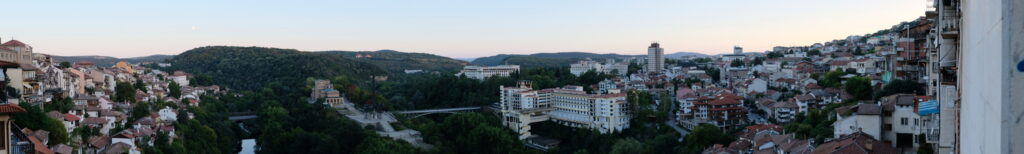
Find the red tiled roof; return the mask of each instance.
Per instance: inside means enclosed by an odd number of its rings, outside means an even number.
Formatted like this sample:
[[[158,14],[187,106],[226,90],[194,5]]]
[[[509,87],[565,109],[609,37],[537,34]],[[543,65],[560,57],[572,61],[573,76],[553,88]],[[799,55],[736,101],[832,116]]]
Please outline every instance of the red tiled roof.
[[[33,149],[34,149],[36,153],[49,154],[53,154],[53,151],[52,151],[45,146],[41,141],[34,136],[29,136],[27,137],[32,145],[33,145]]]
[[[720,98],[722,99],[717,99],[709,102],[710,105],[727,105],[736,104],[740,104],[739,100],[732,99]]]
[[[818,89],[822,88],[822,87],[818,85],[813,83],[810,83],[806,85],[805,84],[805,88],[810,89]]]
[[[110,143],[110,138],[103,136],[93,136],[88,139],[88,141],[89,145],[96,148],[100,148],[105,146]]]
[[[23,47],[27,45],[19,41],[15,40],[11,40],[7,42],[2,44],[2,45],[7,46],[19,46]]]
[[[753,132],[756,132],[764,130],[774,130],[778,132],[781,132],[783,128],[781,126],[773,124],[758,124],[760,125],[755,125],[747,126],[746,129]]]
[[[839,60],[833,60],[835,61],[831,61],[830,64],[830,65],[834,66],[841,65],[846,65],[851,61]]]
[[[64,119],[67,121],[76,121],[80,120],[80,118],[74,115],[67,113],[64,114]]]
[[[107,119],[95,117],[89,117],[82,121],[82,124],[89,124],[102,125],[107,123],[108,122]]]
[[[0,113],[13,113],[22,112],[26,112],[26,110],[14,104],[3,104],[5,105],[0,105]]]

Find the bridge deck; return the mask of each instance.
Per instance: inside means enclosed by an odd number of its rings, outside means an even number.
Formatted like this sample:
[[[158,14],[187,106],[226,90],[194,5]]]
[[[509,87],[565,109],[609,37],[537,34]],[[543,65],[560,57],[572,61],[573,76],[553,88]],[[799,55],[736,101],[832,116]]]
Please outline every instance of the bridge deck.
[[[235,121],[244,120],[253,119],[257,118],[257,115],[245,115],[243,116],[233,116],[229,117],[229,120]]]
[[[450,112],[469,111],[472,110],[479,110],[482,108],[480,107],[462,107],[458,108],[451,108],[435,109],[415,110],[398,111],[397,113],[404,114],[412,114],[427,113],[431,113]]]

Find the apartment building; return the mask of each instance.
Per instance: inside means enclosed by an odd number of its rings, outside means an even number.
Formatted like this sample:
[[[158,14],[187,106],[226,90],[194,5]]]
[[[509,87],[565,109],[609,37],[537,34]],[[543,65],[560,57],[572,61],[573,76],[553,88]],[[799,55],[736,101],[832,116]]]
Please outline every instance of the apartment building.
[[[723,130],[730,130],[742,127],[745,123],[747,109],[742,106],[742,97],[729,93],[722,93],[712,96],[702,96],[693,101],[690,107],[692,114],[686,115],[685,120],[681,121],[683,126],[691,129],[702,124],[711,124]]]
[[[589,60],[583,60],[573,64],[571,64],[570,69],[570,73],[577,76],[580,76],[585,73],[589,71],[600,72],[604,72],[605,70],[604,66],[598,62],[594,61],[587,59]]]
[[[489,77],[496,76],[502,76],[506,77],[510,75],[510,74],[514,72],[518,72],[521,66],[515,65],[499,65],[497,66],[465,66],[464,69],[459,72],[456,76],[460,76],[464,75],[467,77],[480,80],[483,80]]]
[[[664,49],[660,47],[660,43],[653,43],[648,47],[647,64],[645,68],[646,72],[660,72],[664,69],[665,69],[664,53]]]
[[[594,129],[602,133],[618,132],[629,127],[629,109],[625,94],[620,93],[604,94],[588,94],[579,86],[567,86],[559,88],[553,88],[538,90],[533,90],[530,82],[522,81],[515,87],[501,87],[500,105],[502,124],[520,134],[519,139],[531,137],[529,124],[549,120],[567,126],[582,128]]]

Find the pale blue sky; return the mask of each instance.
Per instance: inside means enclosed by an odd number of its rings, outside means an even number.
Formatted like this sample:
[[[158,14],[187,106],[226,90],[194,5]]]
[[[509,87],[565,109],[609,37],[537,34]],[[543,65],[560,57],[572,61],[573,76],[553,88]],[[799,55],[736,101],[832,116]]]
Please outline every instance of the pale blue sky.
[[[211,45],[256,46],[290,48],[308,51],[329,50],[372,50],[389,49],[412,52],[423,52],[458,58],[510,54],[567,51],[582,51],[600,53],[645,54],[647,45],[652,41],[660,42],[667,52],[690,51],[712,54],[731,52],[733,45],[743,46],[747,51],[764,51],[774,46],[804,45],[841,38],[849,35],[870,33],[923,15],[927,3],[923,0],[794,0],[606,1],[530,1],[412,0],[408,1],[386,0],[364,1],[261,1],[257,0],[235,1],[174,1],[15,1],[3,2],[0,11],[0,38],[5,41],[15,38],[33,46],[37,52],[60,55],[98,55],[129,57],[157,54],[175,54],[197,47]]]

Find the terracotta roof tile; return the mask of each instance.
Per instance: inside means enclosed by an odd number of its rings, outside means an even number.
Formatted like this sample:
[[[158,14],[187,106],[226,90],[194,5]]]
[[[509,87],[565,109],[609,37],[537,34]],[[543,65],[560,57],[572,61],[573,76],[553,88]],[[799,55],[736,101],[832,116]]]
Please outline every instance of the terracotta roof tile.
[[[88,142],[90,146],[97,148],[105,147],[110,142],[110,138],[103,136],[93,136],[89,138]]]
[[[64,117],[64,120],[69,121],[76,121],[80,120],[80,118],[74,115],[67,113],[65,113],[63,117]]]
[[[4,46],[18,46],[23,47],[27,45],[17,40],[11,40],[7,42],[2,44]]]
[[[0,105],[0,113],[11,113],[26,112],[26,110],[20,107],[15,104],[2,104],[4,105]]]

